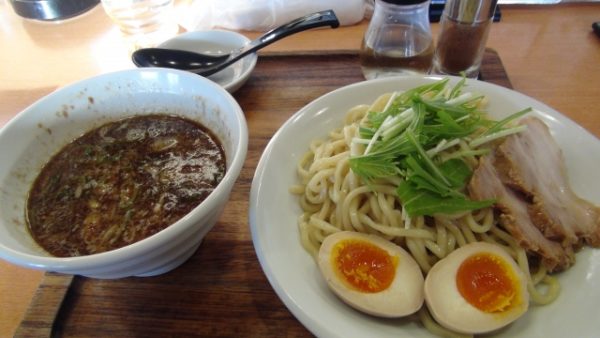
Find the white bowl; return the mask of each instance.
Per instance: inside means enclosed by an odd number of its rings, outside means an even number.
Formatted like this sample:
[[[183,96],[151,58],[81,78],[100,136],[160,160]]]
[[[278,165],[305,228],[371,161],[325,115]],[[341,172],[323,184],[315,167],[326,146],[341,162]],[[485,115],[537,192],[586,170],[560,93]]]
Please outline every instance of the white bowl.
[[[81,81],[58,90],[41,99],[17,115],[0,130],[0,240],[0,258],[24,267],[99,278],[118,278],[130,276],[147,276],[161,274],[178,266],[193,254],[206,234],[216,223],[227,201],[231,190],[241,170],[247,152],[248,134],[245,118],[237,102],[221,87],[206,79],[187,72],[159,68],[149,69],[129,70],[106,74]],[[33,181],[49,158],[66,144],[87,131],[104,123],[125,117],[153,113],[166,113],[182,116],[199,122],[211,130],[220,139],[225,151],[227,169],[224,178],[210,195],[198,206],[180,220],[153,236],[119,249],[92,255],[65,258],[53,257],[37,245],[28,231],[25,219],[26,198]]]
[[[248,38],[241,34],[232,31],[218,30],[211,30],[209,31],[194,31],[181,34],[160,44],[159,47],[164,48],[169,48],[189,51],[212,55],[218,55],[227,54],[248,44],[251,42]],[[252,53],[226,68],[221,71],[207,77],[209,79],[225,88],[228,92],[232,93],[236,91],[247,81],[255,66],[258,58],[256,53]]]

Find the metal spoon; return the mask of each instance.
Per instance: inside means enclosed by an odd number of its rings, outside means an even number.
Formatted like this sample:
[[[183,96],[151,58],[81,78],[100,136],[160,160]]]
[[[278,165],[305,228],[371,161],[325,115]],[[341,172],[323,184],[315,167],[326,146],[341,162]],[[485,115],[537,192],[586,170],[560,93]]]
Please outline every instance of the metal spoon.
[[[308,15],[294,20],[268,32],[243,47],[228,54],[218,55],[208,55],[188,51],[162,48],[146,48],[135,51],[132,55],[132,59],[135,65],[139,67],[161,67],[172,68],[189,71],[204,76],[209,76],[223,69],[247,55],[256,51],[276,41],[295,33],[317,27],[328,26],[335,28],[339,27],[339,22],[333,10],[327,10]]]

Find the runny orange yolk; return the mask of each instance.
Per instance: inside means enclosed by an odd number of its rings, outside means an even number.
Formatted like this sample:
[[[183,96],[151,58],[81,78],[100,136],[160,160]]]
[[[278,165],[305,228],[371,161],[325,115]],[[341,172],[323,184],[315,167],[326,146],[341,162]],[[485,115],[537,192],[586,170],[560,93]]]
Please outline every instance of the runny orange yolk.
[[[480,310],[487,313],[498,313],[505,312],[519,303],[519,290],[520,286],[518,280],[513,270],[504,259],[491,253],[480,253],[471,256],[464,261],[460,266],[457,273],[456,280],[458,289],[463,298],[469,303]]]
[[[395,278],[396,268],[398,264],[398,257],[390,255],[387,251],[369,242],[363,240],[347,239],[339,242],[335,244],[332,255],[332,263],[341,278],[347,282],[350,286],[359,291],[367,293],[375,293],[387,289]]]

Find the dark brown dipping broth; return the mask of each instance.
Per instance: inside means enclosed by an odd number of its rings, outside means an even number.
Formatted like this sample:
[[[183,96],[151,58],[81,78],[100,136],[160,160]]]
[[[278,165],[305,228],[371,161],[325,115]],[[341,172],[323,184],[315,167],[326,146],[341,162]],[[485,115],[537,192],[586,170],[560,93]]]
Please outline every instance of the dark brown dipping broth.
[[[119,248],[146,238],[164,229],[181,218],[203,201],[214,189],[223,177],[226,169],[224,151],[217,138],[205,127],[191,120],[168,115],[149,115],[129,118],[106,124],[90,131],[64,147],[46,164],[32,186],[27,203],[27,218],[30,231],[37,242],[52,255],[62,257],[89,255]]]

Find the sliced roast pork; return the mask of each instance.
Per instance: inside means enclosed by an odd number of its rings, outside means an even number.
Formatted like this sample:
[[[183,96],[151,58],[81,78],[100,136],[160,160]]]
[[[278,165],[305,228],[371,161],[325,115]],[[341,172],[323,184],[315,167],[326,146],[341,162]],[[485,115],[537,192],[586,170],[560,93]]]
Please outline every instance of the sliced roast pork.
[[[584,243],[596,247],[600,247],[600,210],[595,206],[577,196],[572,190],[568,181],[565,162],[561,151],[544,122],[534,117],[524,118],[520,123],[527,126],[527,131],[508,137],[498,148],[496,154],[496,167],[504,183],[513,189],[526,195],[531,202],[529,210],[532,221],[542,232],[546,237],[559,241],[564,247],[579,246]]]
[[[570,266],[574,261],[573,251],[569,247],[565,248],[558,243],[545,237],[543,233],[534,225],[528,211],[530,204],[519,194],[503,183],[494,163],[496,158],[495,152],[480,159],[479,165],[473,175],[469,184],[469,191],[472,198],[477,200],[496,199],[496,208],[501,212],[500,221],[501,225],[515,238],[520,246],[530,253],[534,253],[540,257],[543,265],[550,271],[558,271],[563,270]]]

